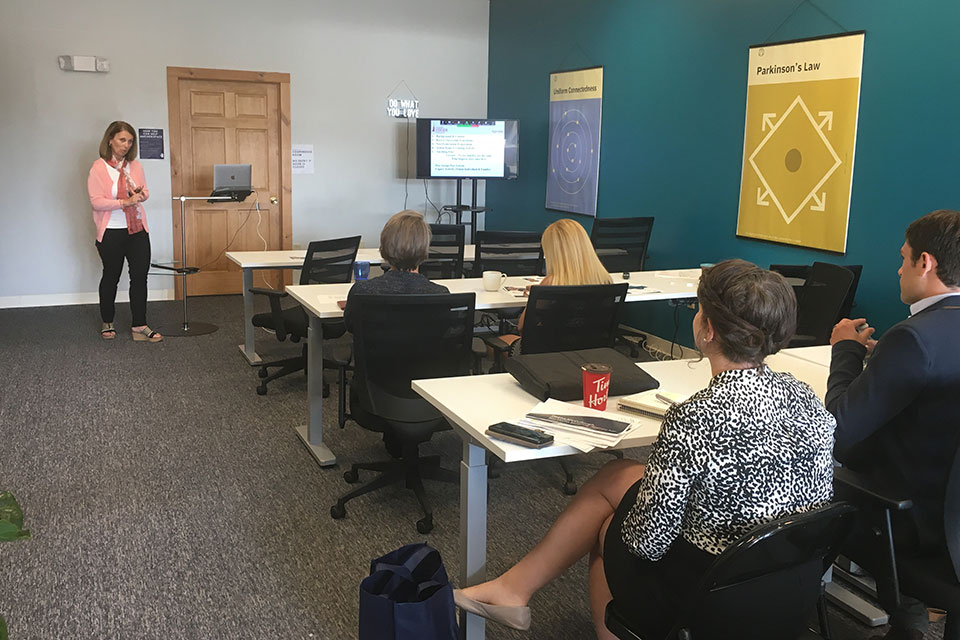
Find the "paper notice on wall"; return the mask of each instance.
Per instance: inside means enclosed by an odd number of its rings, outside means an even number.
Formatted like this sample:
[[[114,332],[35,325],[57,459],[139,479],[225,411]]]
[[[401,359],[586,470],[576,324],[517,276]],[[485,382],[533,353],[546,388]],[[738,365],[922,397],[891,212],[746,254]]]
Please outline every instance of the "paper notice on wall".
[[[295,144],[292,147],[292,173],[297,174],[314,174],[314,152],[313,145]]]

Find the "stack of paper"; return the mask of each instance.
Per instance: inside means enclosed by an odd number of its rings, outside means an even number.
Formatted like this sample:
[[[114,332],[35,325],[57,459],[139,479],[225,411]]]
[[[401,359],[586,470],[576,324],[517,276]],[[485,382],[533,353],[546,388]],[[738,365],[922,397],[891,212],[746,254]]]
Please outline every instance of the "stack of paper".
[[[550,399],[537,405],[523,418],[517,421],[519,425],[543,430],[553,435],[556,442],[570,445],[586,453],[597,447],[613,447],[639,423],[629,417],[611,414],[555,400]]]
[[[658,389],[655,389],[621,397],[618,404],[618,409],[634,412],[649,417],[662,418],[669,407],[687,399],[686,395],[674,392],[665,391]]]

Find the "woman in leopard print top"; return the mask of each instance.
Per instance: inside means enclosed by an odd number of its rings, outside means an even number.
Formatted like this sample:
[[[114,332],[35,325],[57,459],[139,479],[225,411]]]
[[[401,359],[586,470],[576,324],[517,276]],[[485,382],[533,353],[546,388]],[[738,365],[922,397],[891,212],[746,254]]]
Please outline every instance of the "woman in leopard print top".
[[[789,374],[772,372],[762,360],[782,348],[795,332],[796,302],[791,288],[781,276],[741,260],[729,260],[704,270],[698,290],[699,310],[692,323],[696,345],[710,361],[713,376],[707,388],[668,410],[646,466],[626,459],[609,463],[584,485],[541,542],[501,577],[454,593],[459,606],[520,629],[529,626],[529,597],[584,555],[590,555],[590,600],[598,638],[613,638],[603,623],[604,608],[613,597],[628,604],[630,620],[643,637],[665,637],[676,620],[680,606],[717,554],[758,524],[823,505],[832,498],[832,452],[835,422],[809,387]]]

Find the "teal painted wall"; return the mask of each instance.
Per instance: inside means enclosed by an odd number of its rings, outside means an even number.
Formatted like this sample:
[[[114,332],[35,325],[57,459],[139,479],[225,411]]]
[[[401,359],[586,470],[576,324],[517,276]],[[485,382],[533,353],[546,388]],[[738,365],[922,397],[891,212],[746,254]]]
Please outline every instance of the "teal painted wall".
[[[519,117],[521,138],[520,179],[509,182],[487,181],[488,229],[541,229],[564,214],[544,209],[547,146],[548,72],[601,64],[605,69],[598,217],[654,215],[656,219],[650,250],[650,268],[679,268],[736,256],[759,263],[808,263],[816,260],[865,265],[855,308],[882,330],[906,316],[907,308],[899,302],[897,271],[904,229],[911,220],[935,208],[960,208],[960,67],[955,43],[960,22],[960,0],[819,0],[814,3],[783,0],[490,0],[488,117]],[[845,256],[735,237],[743,143],[748,47],[752,44],[866,29],[861,100],[847,251]],[[633,322],[669,339],[673,329],[673,313],[661,304],[630,305]],[[689,345],[689,313],[683,309],[681,335]],[[592,218],[573,215],[589,230]]]

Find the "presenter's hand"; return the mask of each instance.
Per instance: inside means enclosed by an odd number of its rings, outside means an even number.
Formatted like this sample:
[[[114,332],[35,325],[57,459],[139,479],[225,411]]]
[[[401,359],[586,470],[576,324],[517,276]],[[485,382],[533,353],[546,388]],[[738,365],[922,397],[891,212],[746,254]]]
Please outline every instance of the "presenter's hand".
[[[867,350],[868,354],[872,352],[878,340],[872,339],[875,329],[867,325],[865,318],[860,318],[856,319],[842,319],[834,326],[830,340],[831,345],[844,340],[853,340],[862,344]]]
[[[149,197],[149,191],[146,186],[142,187],[141,196],[140,202],[145,202]]]

